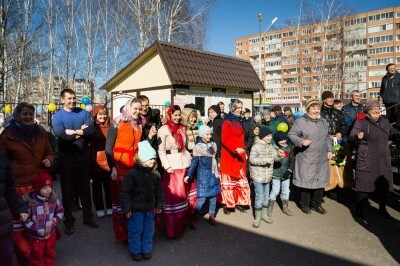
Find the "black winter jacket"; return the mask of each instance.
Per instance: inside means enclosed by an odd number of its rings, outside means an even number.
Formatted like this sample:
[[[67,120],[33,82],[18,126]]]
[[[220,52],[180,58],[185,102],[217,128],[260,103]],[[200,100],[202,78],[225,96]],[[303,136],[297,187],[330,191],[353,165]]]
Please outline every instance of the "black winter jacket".
[[[22,213],[28,213],[28,206],[16,192],[10,163],[6,157],[0,154],[0,236],[3,236],[12,232],[12,214],[16,216]]]
[[[344,115],[343,112],[332,107],[327,107],[324,105],[322,105],[321,112],[321,117],[325,118],[327,121],[329,126],[328,131],[329,135],[335,135],[340,132],[343,138],[346,134],[347,128]]]
[[[208,126],[213,129],[212,138],[212,140],[216,143],[217,147],[217,151],[216,158],[217,160],[220,159],[221,155],[222,144],[221,139],[222,128],[222,124],[224,120],[218,115],[214,120],[208,122],[207,125]]]
[[[135,162],[133,167],[124,177],[120,192],[121,208],[123,213],[134,212],[147,212],[151,211],[155,208],[160,209],[164,209],[164,193],[159,172],[143,166]]]
[[[385,75],[382,79],[380,93],[380,95],[382,99],[384,104],[396,103],[400,103],[400,74],[396,72],[392,77],[388,74]]]

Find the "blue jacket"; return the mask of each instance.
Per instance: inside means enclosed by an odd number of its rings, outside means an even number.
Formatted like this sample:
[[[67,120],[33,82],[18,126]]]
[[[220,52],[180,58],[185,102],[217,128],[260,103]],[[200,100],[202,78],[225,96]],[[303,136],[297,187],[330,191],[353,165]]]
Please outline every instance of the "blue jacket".
[[[361,104],[357,105],[359,106],[354,106],[350,103],[344,106],[343,111],[347,128],[347,135],[349,135],[356,119],[357,115],[363,112],[363,105]]]
[[[197,187],[196,185],[197,193],[197,198],[208,197],[214,197],[220,193],[220,184],[219,179],[212,171],[212,163],[213,157],[205,156],[195,156],[196,150],[200,148],[203,149],[204,145],[204,142],[199,142],[194,149],[194,156],[192,157],[191,164],[188,171],[187,176],[189,176],[192,181],[196,174],[197,182]],[[212,147],[216,152],[216,145],[213,141],[207,146]],[[215,158],[215,152],[214,155]]]

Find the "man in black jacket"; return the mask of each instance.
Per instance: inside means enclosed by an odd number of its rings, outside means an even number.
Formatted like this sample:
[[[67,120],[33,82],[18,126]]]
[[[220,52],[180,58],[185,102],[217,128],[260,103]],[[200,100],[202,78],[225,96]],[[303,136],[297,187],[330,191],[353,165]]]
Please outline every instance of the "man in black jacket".
[[[387,73],[382,79],[380,92],[380,96],[382,99],[386,109],[386,116],[392,124],[396,123],[392,126],[398,130],[400,130],[400,74],[396,70],[396,66],[392,63],[386,66]]]
[[[334,99],[334,94],[330,91],[324,91],[322,94],[322,100],[323,104],[321,108],[321,113],[320,111],[321,116],[327,120],[328,124],[328,132],[332,137],[336,137],[337,141],[339,141],[345,136],[347,129],[345,118],[343,112],[333,107]],[[340,201],[340,197],[339,195],[340,191],[338,187],[330,191],[329,191],[328,195],[331,199],[335,200]]]
[[[0,228],[0,265],[13,265],[13,252],[13,235],[12,237],[13,223],[12,214],[19,217],[21,221],[26,221],[28,214],[28,207],[16,192],[10,163],[7,158],[2,155],[0,155]]]
[[[144,136],[143,139],[147,139],[151,130],[158,130],[162,125],[160,117],[160,110],[156,109],[152,109],[149,105],[149,99],[148,97],[144,95],[139,95],[141,96],[136,97],[141,101],[142,107],[140,114],[141,122],[142,122],[143,132]],[[153,149],[154,147],[157,151],[157,141],[152,140],[150,140],[150,144],[151,142]],[[155,128],[152,129],[153,125]]]
[[[322,94],[322,100],[323,104],[321,108],[321,113],[320,111],[321,116],[327,120],[329,127],[328,131],[329,133],[332,137],[336,137],[339,142],[344,136],[345,136],[347,128],[343,112],[334,108],[333,109],[334,96],[332,92],[330,91],[324,91]]]

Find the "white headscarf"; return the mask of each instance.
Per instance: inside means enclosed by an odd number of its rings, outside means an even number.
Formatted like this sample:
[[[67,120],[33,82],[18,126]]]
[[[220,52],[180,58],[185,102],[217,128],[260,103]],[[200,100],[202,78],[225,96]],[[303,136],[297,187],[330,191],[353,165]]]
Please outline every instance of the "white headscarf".
[[[136,120],[131,117],[130,112],[132,101],[136,99],[136,97],[129,99],[126,103],[120,115],[119,115],[115,118],[113,123],[114,127],[118,127],[119,122],[122,121],[129,121],[132,126],[135,126],[140,125],[140,118],[136,119]]]

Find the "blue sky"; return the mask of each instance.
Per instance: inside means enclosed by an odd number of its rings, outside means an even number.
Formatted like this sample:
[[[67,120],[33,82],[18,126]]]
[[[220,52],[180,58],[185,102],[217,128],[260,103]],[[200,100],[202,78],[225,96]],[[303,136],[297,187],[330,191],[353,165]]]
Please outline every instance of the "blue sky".
[[[278,26],[288,19],[298,16],[298,5],[301,0],[216,0],[216,4],[211,14],[211,20],[209,24],[208,39],[206,50],[217,53],[234,56],[234,40],[240,38],[259,33],[259,24],[257,16],[260,11],[263,15],[262,26],[262,31],[266,30],[273,18],[278,16],[278,20],[274,23]],[[356,13],[365,12],[397,5],[400,6],[400,0],[338,0],[346,3],[355,8]],[[324,0],[310,0],[314,2],[321,2]]]

